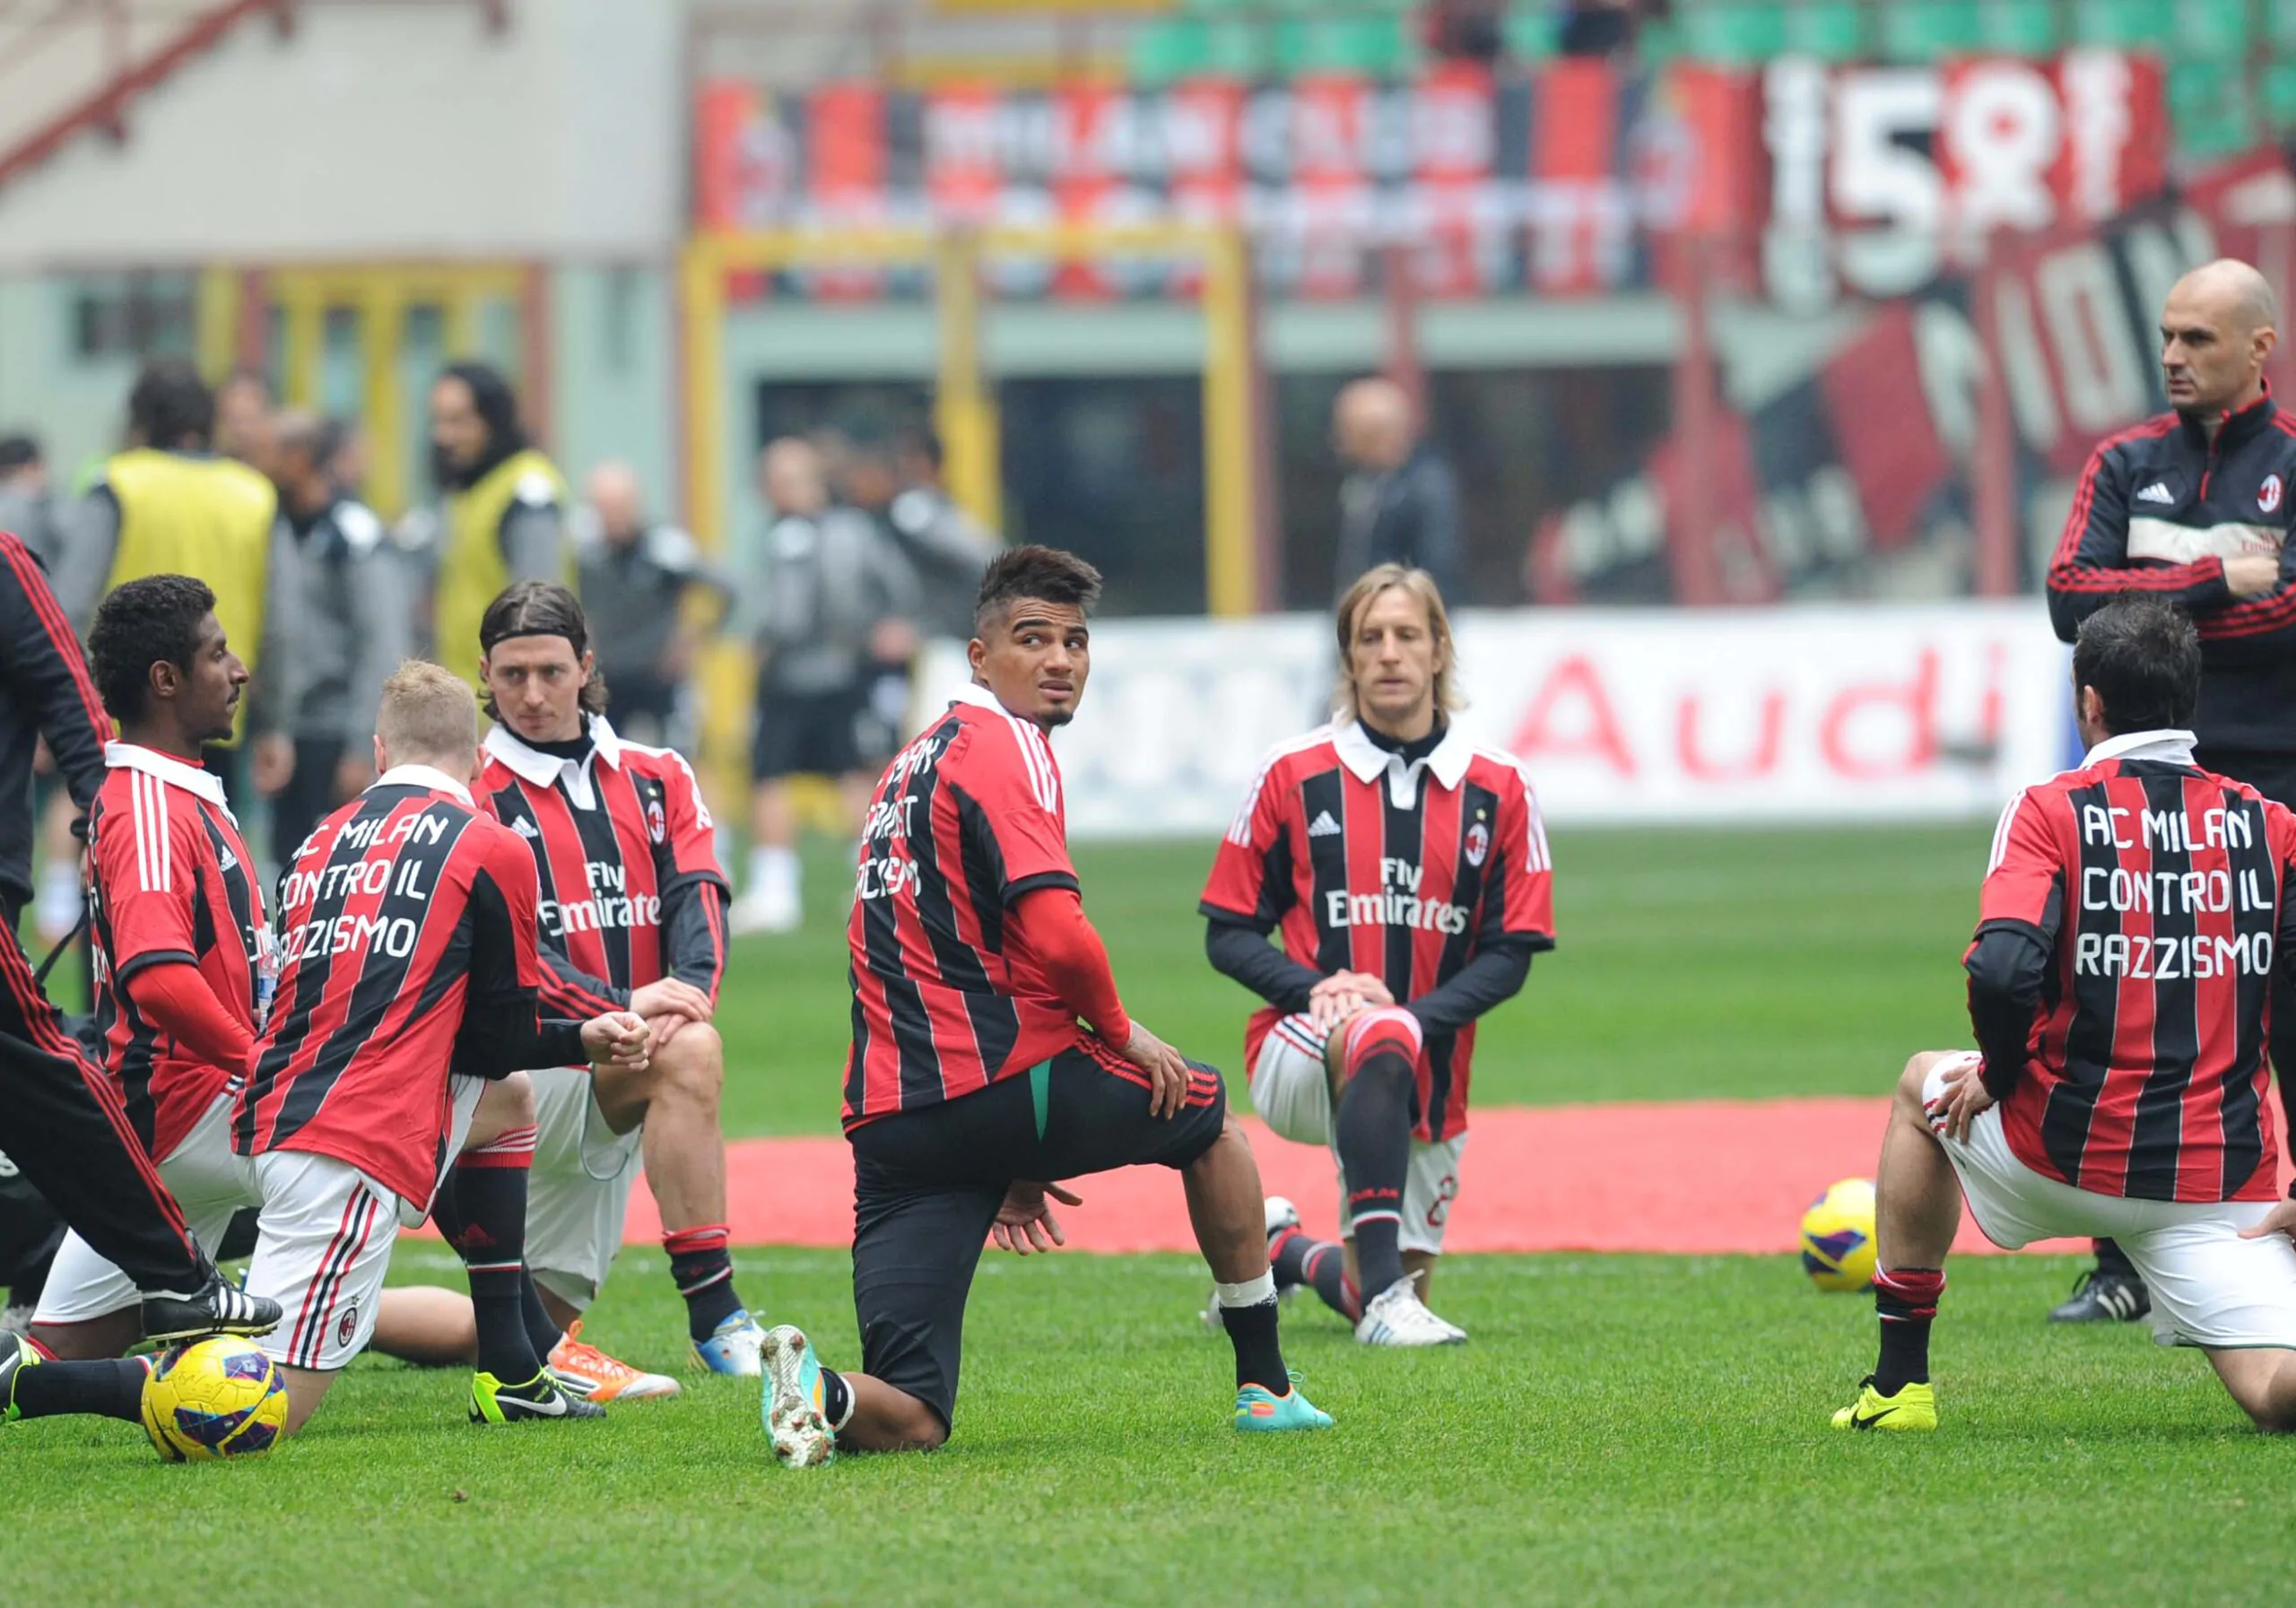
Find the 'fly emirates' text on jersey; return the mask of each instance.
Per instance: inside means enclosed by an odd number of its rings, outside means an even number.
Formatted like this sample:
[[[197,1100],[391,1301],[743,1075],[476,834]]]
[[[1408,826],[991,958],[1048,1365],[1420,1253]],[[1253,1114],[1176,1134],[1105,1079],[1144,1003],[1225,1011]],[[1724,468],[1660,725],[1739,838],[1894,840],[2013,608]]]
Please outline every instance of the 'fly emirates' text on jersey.
[[[540,883],[546,1005],[577,1021],[627,1006],[631,992],[672,975],[716,998],[725,964],[726,882],[716,858],[713,823],[687,761],[675,752],[621,740],[603,717],[587,717],[587,750],[577,760],[537,750],[498,723],[485,738],[475,790],[480,805],[513,830],[532,852]]]
[[[187,1052],[170,1035],[143,1017],[126,989],[131,978],[154,964],[191,963],[223,1010],[252,1036],[260,1029],[271,936],[251,861],[218,778],[203,768],[138,745],[113,741],[105,747],[106,778],[90,811],[86,880],[97,987],[96,1010],[108,1069],[121,1085],[130,1119],[152,1158],[166,1160],[222,1091],[240,1082],[245,1068],[213,1066]]]
[[[533,859],[516,833],[474,809],[468,794],[444,775],[422,766],[397,767],[324,821],[306,841],[281,881],[282,973],[267,1026],[256,1046],[254,1070],[234,1117],[234,1148],[242,1155],[295,1149],[350,1162],[407,1201],[425,1205],[445,1166],[451,1113],[448,1077],[466,1002],[537,997],[543,978],[537,943],[537,885]]]
[[[873,794],[860,844],[855,905],[848,926],[853,1037],[845,1079],[844,1123],[848,1129],[879,1117],[960,1098],[1091,1038],[1056,995],[1005,916],[1019,898],[1038,888],[1078,886],[1065,845],[1065,804],[1058,769],[1041,730],[1008,713],[983,688],[967,687],[945,714],[896,756]]]
[[[1354,720],[1318,729],[1269,756],[1221,845],[1199,908],[1204,914],[1277,934],[1285,955],[1323,975],[1350,969],[1380,977],[1399,1005],[1430,993],[1454,977],[1481,948],[1509,938],[1538,952],[1554,947],[1551,862],[1541,819],[1526,778],[1513,757],[1474,745],[1454,727],[1422,761],[1412,764],[1373,743]],[[1439,1141],[1465,1130],[1474,1023],[1450,1033],[1429,1032],[1419,1073],[1419,1139]],[[1247,1030],[1246,1065],[1253,1065],[1282,1011],[1269,1005],[1255,1013]]]
[[[1982,891],[1979,943],[1997,927],[2026,931],[2049,950],[2050,962],[2029,1032],[2026,1063],[2004,1104],[2005,1132],[2016,1156],[2039,1173],[2096,1193],[2162,1201],[2268,1200],[2276,1195],[2276,1143],[2266,1090],[2274,966],[2287,952],[2286,879],[2296,860],[2296,816],[2243,785],[2201,770],[2189,761],[2189,734],[2148,733],[2132,754],[2122,738],[2100,745],[2085,766],[2021,792],[2002,816]]]

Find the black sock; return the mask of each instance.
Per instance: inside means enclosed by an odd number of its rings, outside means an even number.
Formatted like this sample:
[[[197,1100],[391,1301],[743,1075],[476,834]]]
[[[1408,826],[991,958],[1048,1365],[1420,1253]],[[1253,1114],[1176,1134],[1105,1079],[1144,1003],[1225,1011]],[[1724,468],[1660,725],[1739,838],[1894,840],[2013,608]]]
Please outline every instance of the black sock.
[[[528,1281],[523,1259],[532,1139],[530,1129],[524,1152],[501,1160],[492,1148],[461,1158],[433,1205],[433,1217],[465,1265],[477,1331],[477,1367],[506,1384],[522,1384],[535,1378],[543,1366],[527,1331],[525,1300]]]
[[[22,1419],[73,1414],[95,1414],[140,1423],[142,1394],[148,1370],[143,1359],[131,1358],[97,1360],[48,1361],[18,1370],[13,1399]]]
[[[546,1360],[563,1336],[542,1299],[535,1282],[527,1267],[521,1291],[524,1324],[530,1342],[538,1356]]]
[[[663,1234],[663,1245],[669,1256],[673,1279],[688,1307],[690,1335],[696,1342],[707,1341],[725,1320],[744,1308],[734,1287],[728,1228],[721,1224],[701,1226]]]
[[[1346,1182],[1352,1235],[1356,1245],[1361,1290],[1369,1296],[1384,1291],[1405,1277],[1398,1240],[1403,1192],[1408,1173],[1413,1121],[1413,1066],[1401,1051],[1382,1046],[1364,1056],[1353,1071],[1339,1102],[1334,1124],[1335,1147]]]
[[[2141,1278],[2132,1263],[2116,1241],[2109,1239],[2100,1239],[2093,1241],[2097,1273],[2100,1276],[2141,1282]]]
[[[841,1374],[823,1367],[820,1374],[823,1390],[822,1415],[826,1423],[833,1431],[841,1430],[850,1414],[853,1404],[851,1388]]]
[[[1945,1277],[1940,1269],[1886,1269],[1877,1273],[1874,1287],[1881,1340],[1873,1387],[1883,1396],[1893,1396],[1908,1384],[1929,1382],[1928,1343]]]
[[[1278,1305],[1273,1295],[1265,1300],[1246,1307],[1220,1306],[1222,1322],[1235,1351],[1237,1387],[1256,1385],[1279,1397],[1290,1393],[1289,1376],[1282,1356],[1278,1334]]]
[[[1318,1241],[1295,1228],[1283,1233],[1271,1249],[1271,1264],[1280,1290],[1303,1285],[1310,1287],[1326,1306],[1352,1323],[1361,1318],[1361,1301],[1356,1292],[1346,1282],[1344,1247],[1336,1243]]]

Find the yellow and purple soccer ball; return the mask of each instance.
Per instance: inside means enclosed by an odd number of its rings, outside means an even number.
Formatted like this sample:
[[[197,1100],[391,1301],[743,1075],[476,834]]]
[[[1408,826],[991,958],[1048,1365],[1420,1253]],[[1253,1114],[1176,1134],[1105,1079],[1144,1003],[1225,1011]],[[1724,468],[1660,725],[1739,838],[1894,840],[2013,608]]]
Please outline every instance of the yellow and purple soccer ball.
[[[269,1453],[283,1433],[289,1400],[277,1368],[265,1352],[245,1340],[227,1335],[173,1347],[160,1354],[145,1381],[142,1397],[142,1421],[160,1456],[169,1461],[209,1460],[257,1456]]]
[[[1800,1256],[1804,1271],[1819,1289],[1830,1291],[1859,1291],[1871,1288],[1876,1267],[1874,1184],[1866,1178],[1848,1178],[1831,1184],[1806,1210],[1801,1221]]]

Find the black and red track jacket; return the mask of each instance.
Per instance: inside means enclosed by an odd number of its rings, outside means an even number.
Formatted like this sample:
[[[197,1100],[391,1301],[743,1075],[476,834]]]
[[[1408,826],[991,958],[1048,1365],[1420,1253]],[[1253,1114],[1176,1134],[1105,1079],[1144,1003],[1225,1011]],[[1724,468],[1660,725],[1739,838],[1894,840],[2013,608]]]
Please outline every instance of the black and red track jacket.
[[[2046,579],[2050,613],[2057,636],[2072,642],[2081,621],[2123,590],[2170,597],[2193,614],[2204,642],[2204,674],[2198,710],[2191,724],[2204,755],[2221,764],[2224,753],[2296,755],[2296,559],[2286,543],[2296,508],[2296,422],[2267,395],[2223,419],[2212,442],[2197,421],[2173,411],[2103,442],[2090,457]],[[2223,560],[2251,553],[2280,555],[2280,584],[2263,596],[2235,600],[2226,586]]]

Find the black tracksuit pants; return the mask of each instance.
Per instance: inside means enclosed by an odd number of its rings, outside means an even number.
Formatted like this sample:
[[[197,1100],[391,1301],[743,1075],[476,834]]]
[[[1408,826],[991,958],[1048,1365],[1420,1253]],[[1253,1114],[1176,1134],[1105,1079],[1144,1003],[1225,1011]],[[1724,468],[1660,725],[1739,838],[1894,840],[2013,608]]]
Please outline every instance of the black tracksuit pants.
[[[70,1033],[39,987],[12,922],[0,925],[0,1149],[83,1240],[145,1291],[195,1291],[207,1278],[207,1265],[187,1231],[180,1211],[132,1126],[114,1083]]]

